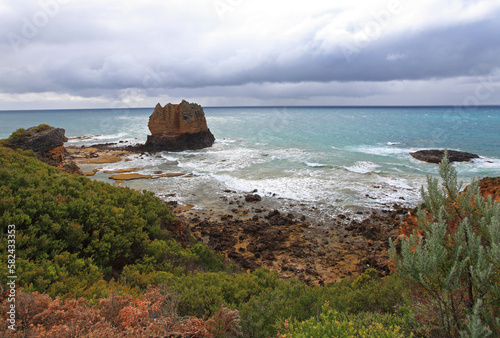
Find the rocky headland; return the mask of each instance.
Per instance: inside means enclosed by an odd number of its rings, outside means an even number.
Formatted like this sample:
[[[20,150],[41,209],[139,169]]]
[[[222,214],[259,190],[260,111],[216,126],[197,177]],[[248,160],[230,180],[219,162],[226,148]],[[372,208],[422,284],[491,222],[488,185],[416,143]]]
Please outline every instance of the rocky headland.
[[[200,105],[183,100],[180,104],[173,104],[169,103],[163,107],[158,103],[149,119],[148,127],[152,135],[148,135],[144,149],[148,151],[178,151],[199,149],[212,146],[215,140],[207,125],[203,109]]]
[[[59,168],[66,172],[84,175],[76,163],[66,156],[67,152],[64,143],[68,140],[65,134],[65,130],[61,128],[56,128],[43,123],[41,125],[27,129],[21,128],[15,131],[8,139],[4,140],[3,145],[12,148],[19,148],[25,150],[32,150],[38,157],[42,161]]]

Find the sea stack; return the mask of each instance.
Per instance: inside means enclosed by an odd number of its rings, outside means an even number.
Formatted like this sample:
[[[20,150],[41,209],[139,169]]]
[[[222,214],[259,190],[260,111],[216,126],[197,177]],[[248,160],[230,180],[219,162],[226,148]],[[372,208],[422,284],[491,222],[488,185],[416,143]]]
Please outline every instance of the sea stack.
[[[145,147],[147,150],[158,151],[178,151],[199,149],[212,146],[215,140],[207,125],[203,109],[200,105],[182,100],[181,104],[173,104],[169,103],[163,107],[158,103],[149,119],[148,127],[152,135],[148,135]]]

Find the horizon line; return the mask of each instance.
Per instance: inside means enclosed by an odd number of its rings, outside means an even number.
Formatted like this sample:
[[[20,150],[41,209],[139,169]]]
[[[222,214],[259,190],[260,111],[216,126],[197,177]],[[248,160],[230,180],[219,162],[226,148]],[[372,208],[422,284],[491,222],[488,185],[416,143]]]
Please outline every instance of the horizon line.
[[[441,105],[261,105],[239,105],[217,106],[201,106],[204,108],[467,108],[471,109],[475,108],[494,107],[500,107],[500,104],[478,105],[470,106],[472,105],[452,105],[445,104]],[[34,111],[77,110],[129,110],[150,109],[154,109],[154,107],[139,107],[119,108],[106,107],[102,108],[52,108],[30,109],[0,109],[0,112],[30,111]]]

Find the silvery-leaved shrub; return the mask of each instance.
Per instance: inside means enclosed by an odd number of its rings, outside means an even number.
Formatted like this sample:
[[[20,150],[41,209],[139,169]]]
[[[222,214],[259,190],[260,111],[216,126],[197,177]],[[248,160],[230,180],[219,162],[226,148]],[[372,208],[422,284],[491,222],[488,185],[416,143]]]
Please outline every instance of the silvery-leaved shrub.
[[[428,334],[432,336],[450,336],[477,337],[500,336],[500,204],[489,198],[481,196],[479,183],[475,180],[462,191],[462,183],[457,183],[457,172],[445,156],[439,166],[441,180],[428,176],[427,181],[427,189],[422,188],[423,205],[419,208],[417,225],[412,235],[402,238],[401,250],[398,255],[392,241],[390,253],[396,265],[398,275],[407,282],[419,319],[429,328]]]

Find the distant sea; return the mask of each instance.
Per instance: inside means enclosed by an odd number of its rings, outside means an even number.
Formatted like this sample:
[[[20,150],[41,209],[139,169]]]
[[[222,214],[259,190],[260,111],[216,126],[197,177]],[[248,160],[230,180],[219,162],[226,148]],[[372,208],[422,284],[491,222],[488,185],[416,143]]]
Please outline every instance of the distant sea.
[[[437,166],[413,159],[408,153],[422,149],[445,148],[476,153],[481,157],[472,163],[456,164],[460,179],[467,183],[474,177],[500,176],[500,106],[467,108],[455,107],[209,107],[205,109],[208,125],[216,139],[214,146],[203,150],[176,152],[164,152],[152,155],[133,155],[128,162],[100,165],[104,169],[129,168],[141,168],[141,174],[159,170],[194,175],[130,181],[123,184],[138,189],[147,189],[166,199],[174,199],[183,204],[193,204],[199,208],[220,208],[225,203],[219,197],[228,195],[227,189],[241,194],[255,190],[271,205],[326,220],[337,213],[355,213],[369,208],[390,209],[396,205],[413,207],[420,201],[420,187],[426,183],[426,175],[438,175]],[[18,128],[26,128],[43,123],[63,128],[70,139],[67,145],[75,146],[124,141],[118,145],[141,143],[146,141],[148,117],[153,112],[153,107],[141,109],[107,109],[0,111],[0,138],[5,138]],[[98,173],[94,178],[112,183],[106,174]],[[92,169],[98,166],[90,166],[82,169]]]

